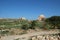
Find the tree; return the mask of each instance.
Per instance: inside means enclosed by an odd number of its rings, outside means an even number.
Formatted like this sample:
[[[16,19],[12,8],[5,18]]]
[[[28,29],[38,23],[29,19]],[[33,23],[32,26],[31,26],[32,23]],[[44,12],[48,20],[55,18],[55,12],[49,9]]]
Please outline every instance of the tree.
[[[36,21],[38,20],[33,20],[31,23],[31,27],[29,28],[33,29],[38,28],[43,28],[44,24],[44,22]]]
[[[46,19],[45,21],[52,26],[54,27],[52,28],[59,28],[60,30],[60,16],[53,16],[51,17]]]

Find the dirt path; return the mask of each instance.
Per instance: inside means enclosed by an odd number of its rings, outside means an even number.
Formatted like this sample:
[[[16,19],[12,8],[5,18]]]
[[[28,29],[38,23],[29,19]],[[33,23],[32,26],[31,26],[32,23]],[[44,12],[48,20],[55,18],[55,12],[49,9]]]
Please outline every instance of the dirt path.
[[[60,33],[59,31],[43,31],[39,32],[35,32],[26,34],[20,35],[14,35],[1,37],[1,39],[0,40],[13,40],[19,38],[21,38],[21,40],[28,40],[28,38],[32,36],[41,35],[52,34],[56,34]]]

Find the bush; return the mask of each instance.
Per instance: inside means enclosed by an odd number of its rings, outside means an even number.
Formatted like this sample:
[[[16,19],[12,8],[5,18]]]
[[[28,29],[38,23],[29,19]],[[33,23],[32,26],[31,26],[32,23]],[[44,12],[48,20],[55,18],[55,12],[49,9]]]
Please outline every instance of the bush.
[[[9,31],[2,31],[1,34],[5,34],[9,33]]]
[[[26,25],[22,25],[21,29],[27,30],[29,28],[28,25],[24,24]]]

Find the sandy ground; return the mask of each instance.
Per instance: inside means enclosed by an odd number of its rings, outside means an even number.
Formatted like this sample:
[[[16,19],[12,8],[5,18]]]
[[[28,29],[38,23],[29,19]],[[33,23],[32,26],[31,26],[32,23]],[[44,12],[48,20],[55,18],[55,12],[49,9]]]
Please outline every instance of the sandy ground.
[[[1,37],[0,40],[13,40],[19,38],[22,40],[28,40],[28,38],[30,38],[32,36],[41,35],[52,34],[56,34],[60,33],[59,31],[41,31],[39,32],[34,32],[26,34],[20,35],[13,35]]]

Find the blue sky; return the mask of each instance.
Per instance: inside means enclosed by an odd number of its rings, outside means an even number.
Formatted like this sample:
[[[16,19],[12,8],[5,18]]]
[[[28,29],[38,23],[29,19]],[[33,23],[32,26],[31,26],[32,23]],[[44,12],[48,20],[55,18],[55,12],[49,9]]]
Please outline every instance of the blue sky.
[[[0,0],[0,18],[17,18],[24,17],[28,19],[37,19],[38,16],[42,14],[46,16],[46,17],[55,16],[60,16],[60,0]]]

